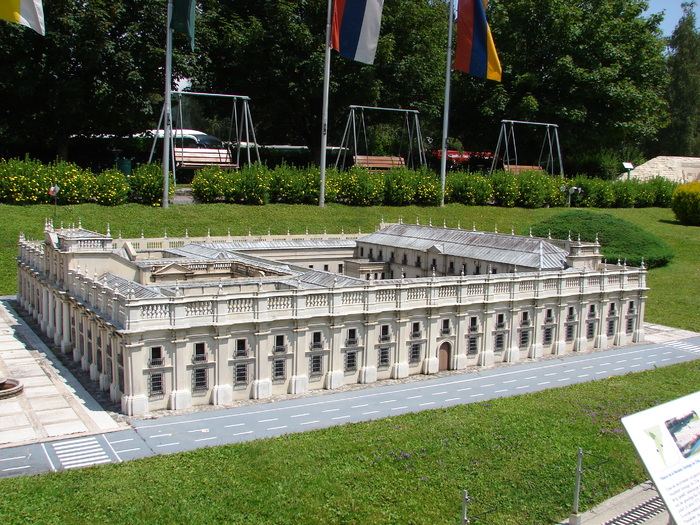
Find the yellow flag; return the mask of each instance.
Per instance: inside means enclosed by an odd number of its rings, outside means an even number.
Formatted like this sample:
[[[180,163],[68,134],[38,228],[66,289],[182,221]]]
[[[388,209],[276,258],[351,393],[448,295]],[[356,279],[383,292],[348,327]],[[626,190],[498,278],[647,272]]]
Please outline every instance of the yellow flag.
[[[0,0],[0,18],[12,22],[24,25],[34,30],[41,35],[45,35],[43,8],[41,0]]]

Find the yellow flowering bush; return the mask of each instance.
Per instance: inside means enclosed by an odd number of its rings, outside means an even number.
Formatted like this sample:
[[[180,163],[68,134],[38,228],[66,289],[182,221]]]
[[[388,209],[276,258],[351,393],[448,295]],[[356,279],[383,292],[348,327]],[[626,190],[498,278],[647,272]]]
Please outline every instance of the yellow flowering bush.
[[[126,176],[120,171],[116,169],[110,169],[98,174],[95,178],[95,200],[98,204],[108,206],[115,206],[127,203],[129,197],[130,187]]]

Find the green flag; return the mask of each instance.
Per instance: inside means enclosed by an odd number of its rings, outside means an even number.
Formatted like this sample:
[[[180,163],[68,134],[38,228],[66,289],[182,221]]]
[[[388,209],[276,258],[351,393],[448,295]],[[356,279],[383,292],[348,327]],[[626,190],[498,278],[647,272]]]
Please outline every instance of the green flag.
[[[196,0],[172,0],[172,16],[170,26],[171,29],[183,33],[189,37],[192,50],[194,51],[195,17]]]

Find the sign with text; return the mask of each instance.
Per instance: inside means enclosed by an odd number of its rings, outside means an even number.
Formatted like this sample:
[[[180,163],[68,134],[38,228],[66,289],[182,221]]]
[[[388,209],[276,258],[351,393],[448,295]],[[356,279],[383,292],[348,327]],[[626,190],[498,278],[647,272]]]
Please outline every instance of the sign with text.
[[[629,435],[667,508],[677,525],[700,525],[700,391],[684,397],[623,418],[621,421]]]

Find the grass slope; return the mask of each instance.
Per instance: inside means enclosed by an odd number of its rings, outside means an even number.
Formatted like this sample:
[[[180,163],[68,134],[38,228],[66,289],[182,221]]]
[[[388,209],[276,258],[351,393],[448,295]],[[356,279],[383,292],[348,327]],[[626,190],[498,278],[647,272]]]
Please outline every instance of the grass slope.
[[[184,235],[186,228],[191,235],[204,235],[209,229],[212,235],[225,235],[229,229],[232,235],[260,234],[269,231],[274,234],[303,232],[307,228],[310,233],[322,233],[325,229],[330,233],[357,231],[372,232],[383,218],[388,222],[398,221],[428,223],[440,226],[472,228],[492,231],[497,227],[498,231],[508,233],[513,229],[516,233],[527,235],[532,224],[561,212],[561,208],[531,210],[453,205],[441,208],[405,207],[379,207],[355,208],[333,204],[322,209],[315,206],[290,205],[246,206],[219,204],[188,206],[172,206],[167,210],[131,204],[112,208],[90,205],[59,207],[56,211],[56,225],[82,222],[84,227],[105,233],[108,222],[113,235],[138,236],[143,232],[145,236],[162,235],[165,230],[169,236]],[[661,237],[671,248],[676,257],[670,265],[649,271],[648,285],[650,289],[645,318],[649,321],[700,332],[700,301],[696,292],[700,289],[700,228],[680,225],[670,209],[645,208],[641,209],[607,209],[603,211],[633,223]],[[13,294],[17,291],[15,260],[19,233],[23,231],[28,238],[41,238],[45,218],[53,218],[53,206],[16,206],[0,205],[0,294]]]
[[[551,524],[568,515],[572,503],[577,447],[608,460],[602,465],[584,472],[580,506],[585,509],[647,478],[620,423],[620,417],[693,392],[700,376],[700,364],[693,362],[531,394],[269,439],[123,463],[0,481],[3,498],[0,511],[4,523],[78,524],[93,523],[374,524],[455,524],[461,515],[461,490],[497,509],[488,516],[488,522],[501,525]],[[483,504],[471,503],[470,514],[488,510]],[[590,456],[585,458],[584,467],[599,462]]]

